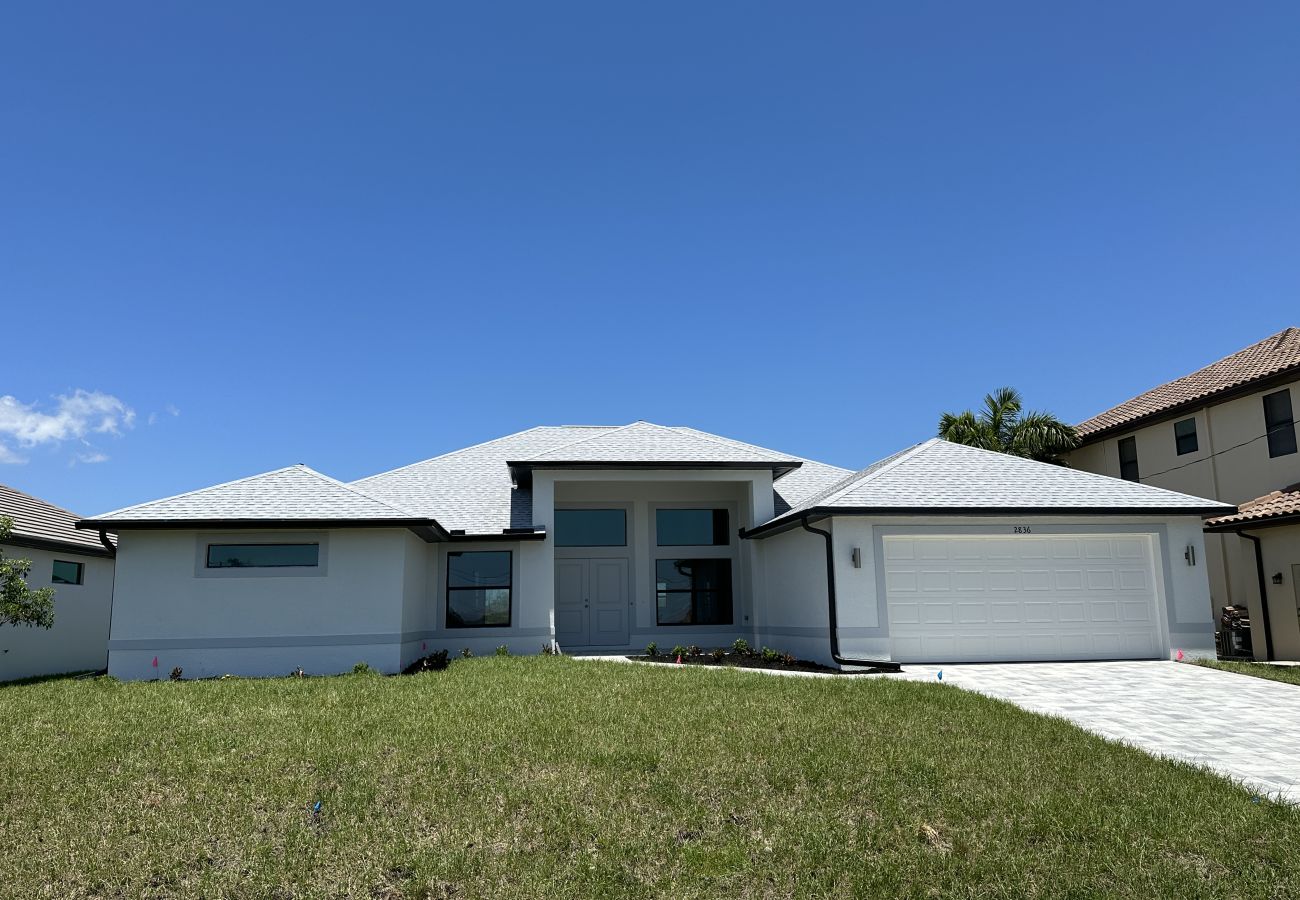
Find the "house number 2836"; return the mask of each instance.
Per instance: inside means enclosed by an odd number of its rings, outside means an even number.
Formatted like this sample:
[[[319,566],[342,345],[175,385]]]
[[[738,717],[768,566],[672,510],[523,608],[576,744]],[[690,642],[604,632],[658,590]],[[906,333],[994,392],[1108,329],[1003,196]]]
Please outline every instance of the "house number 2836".
[[[1022,526],[1013,526],[1013,534],[1031,534],[1032,530],[1030,526],[1024,525]]]

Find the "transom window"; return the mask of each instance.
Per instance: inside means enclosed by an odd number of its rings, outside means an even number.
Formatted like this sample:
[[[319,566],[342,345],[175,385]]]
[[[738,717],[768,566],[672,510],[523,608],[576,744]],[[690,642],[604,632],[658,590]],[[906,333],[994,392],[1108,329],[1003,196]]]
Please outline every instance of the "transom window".
[[[728,546],[730,542],[728,509],[667,509],[661,508],[656,511],[656,541],[658,546]]]
[[[221,568],[260,568],[315,567],[319,566],[319,543],[266,543],[262,544],[211,544],[207,545],[206,567],[214,569]]]
[[[626,547],[626,511],[622,509],[555,509],[555,538],[557,547]]]
[[[733,620],[731,559],[660,559],[656,561],[657,611],[657,624],[662,626],[681,625],[712,625],[731,624]]]
[[[58,560],[53,560],[51,580],[52,584],[73,585],[82,585],[84,576],[84,564],[77,562]]]
[[[1118,440],[1118,447],[1121,478],[1135,482],[1140,481],[1135,437],[1131,436]]]
[[[1289,389],[1284,389],[1263,397],[1268,446],[1270,458],[1293,454],[1297,453],[1297,440]]]
[[[446,624],[448,628],[509,627],[511,620],[512,570],[512,551],[454,551],[447,554],[447,603]]]
[[[1198,451],[1196,424],[1194,417],[1174,423],[1174,429],[1177,455],[1183,455]]]

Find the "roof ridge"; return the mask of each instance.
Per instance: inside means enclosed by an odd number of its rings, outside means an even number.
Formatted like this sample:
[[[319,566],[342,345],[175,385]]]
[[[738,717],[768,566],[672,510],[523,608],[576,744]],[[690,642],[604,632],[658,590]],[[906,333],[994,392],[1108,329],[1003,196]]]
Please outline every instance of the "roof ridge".
[[[670,426],[678,430],[682,429],[705,436],[710,436],[720,441],[750,447],[775,453],[784,459],[796,460],[842,471],[847,475],[861,470],[853,470],[820,460],[801,456],[797,454],[788,454],[736,439],[731,438],[721,435],[712,435],[707,432],[703,432],[691,426]]]
[[[97,520],[133,511],[160,503],[179,499],[219,488],[240,484],[254,479],[276,474],[298,468],[313,470],[302,464],[295,464],[224,482],[144,502],[113,510],[89,517],[77,517],[92,520]]]
[[[302,464],[300,468],[326,482],[342,488],[365,499],[378,504],[392,510],[413,518],[431,518],[427,516],[421,516],[406,508],[380,498],[367,492],[306,466]]]
[[[350,484],[356,484],[386,475],[391,475],[422,465],[486,446],[515,437],[550,427],[573,427],[571,426],[555,426],[537,425],[529,428],[436,455],[431,457],[357,479]],[[587,426],[591,427],[604,427],[602,426]]]
[[[869,482],[919,453],[923,449],[939,441],[939,438],[931,438],[893,454],[893,458],[886,457],[871,464],[827,489],[823,495],[813,498],[819,503],[829,501],[838,494],[843,494],[851,487]],[[870,471],[874,465],[879,467]]]
[[[592,435],[558,445],[535,453],[525,459],[525,461],[535,459],[540,456],[556,452],[590,441],[626,430],[640,424],[650,425],[660,428],[666,427],[642,420],[638,420],[621,426],[617,426],[601,434]]]
[[[687,433],[706,441],[720,445],[733,444],[740,444],[769,455],[774,459],[789,459],[776,451],[746,442],[726,438],[686,426],[655,426],[673,431],[680,434]],[[654,425],[656,423],[645,423]]]

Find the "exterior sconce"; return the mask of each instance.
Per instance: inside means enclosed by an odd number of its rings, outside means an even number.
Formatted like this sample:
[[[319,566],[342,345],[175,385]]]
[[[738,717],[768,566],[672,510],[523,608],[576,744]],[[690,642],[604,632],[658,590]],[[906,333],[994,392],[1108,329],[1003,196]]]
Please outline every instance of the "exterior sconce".
[[[861,549],[856,547],[852,549],[851,557],[853,568],[861,568]]]
[[[1276,572],[1272,577],[1272,584],[1279,585],[1283,583],[1283,576],[1281,572]]]
[[[1196,566],[1196,552],[1195,545],[1188,544],[1184,555],[1188,565],[1191,566]]]

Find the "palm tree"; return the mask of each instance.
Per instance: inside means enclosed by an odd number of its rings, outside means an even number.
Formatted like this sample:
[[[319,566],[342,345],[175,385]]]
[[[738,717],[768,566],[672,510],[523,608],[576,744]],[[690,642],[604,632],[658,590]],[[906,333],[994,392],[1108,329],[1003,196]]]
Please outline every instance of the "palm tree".
[[[1023,412],[1021,394],[1012,387],[1002,387],[985,396],[983,408],[977,413],[968,410],[958,414],[944,413],[939,421],[938,436],[952,442],[1050,463],[1064,464],[1062,456],[1077,446],[1078,436],[1073,426],[1062,422],[1048,412]]]

